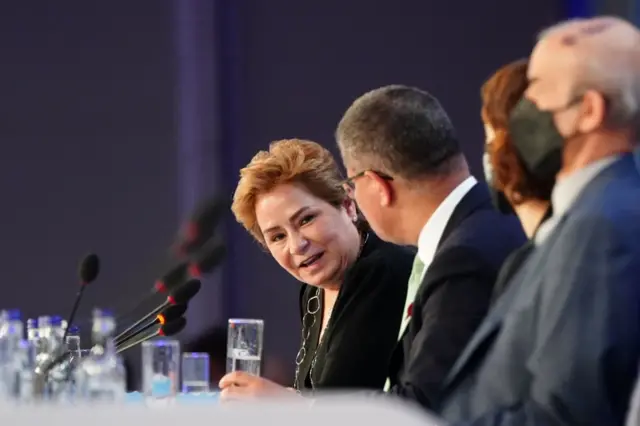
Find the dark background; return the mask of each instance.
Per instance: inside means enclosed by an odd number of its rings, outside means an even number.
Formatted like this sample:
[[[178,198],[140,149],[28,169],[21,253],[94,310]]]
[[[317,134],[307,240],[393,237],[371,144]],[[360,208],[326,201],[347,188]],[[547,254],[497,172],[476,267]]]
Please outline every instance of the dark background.
[[[67,313],[76,289],[76,264],[87,251],[96,251],[103,261],[99,281],[89,289],[81,314],[86,317],[93,306],[114,306],[123,301],[135,301],[163,270],[168,247],[177,228],[198,200],[214,192],[231,194],[240,168],[272,140],[294,137],[313,139],[334,150],[333,129],[350,102],[367,90],[393,83],[416,85],[435,94],[450,113],[476,175],[481,177],[480,158],[484,137],[479,116],[479,86],[494,70],[511,60],[528,55],[538,31],[567,14],[567,6],[552,0],[432,1],[334,0],[307,2],[288,0],[121,0],[105,2],[35,0],[3,3],[0,7],[0,134],[2,145],[0,160],[2,287],[0,307],[20,307],[26,316]],[[180,337],[184,340],[231,316],[265,319],[265,352],[291,366],[299,342],[298,285],[230,218],[222,230],[232,251],[222,271],[210,279],[189,312],[189,329]]]

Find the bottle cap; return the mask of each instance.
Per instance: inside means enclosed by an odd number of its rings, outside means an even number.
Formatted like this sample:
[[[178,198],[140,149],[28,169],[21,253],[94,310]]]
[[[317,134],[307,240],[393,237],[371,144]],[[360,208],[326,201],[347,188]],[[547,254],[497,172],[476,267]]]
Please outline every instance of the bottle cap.
[[[51,325],[55,327],[58,327],[62,325],[62,322],[63,320],[61,316],[56,315],[51,317]]]
[[[21,320],[21,314],[20,310],[16,309],[12,309],[10,311],[9,309],[7,316],[9,321],[10,320]]]

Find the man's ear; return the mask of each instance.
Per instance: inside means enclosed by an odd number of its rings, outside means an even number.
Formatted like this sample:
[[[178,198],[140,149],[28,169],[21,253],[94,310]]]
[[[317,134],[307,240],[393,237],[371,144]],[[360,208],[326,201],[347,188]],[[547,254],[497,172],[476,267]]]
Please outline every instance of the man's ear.
[[[370,180],[373,190],[372,192],[377,193],[380,201],[380,205],[384,207],[388,207],[393,203],[394,199],[394,193],[392,185],[391,186],[390,181],[381,177],[377,173],[370,171],[365,172],[365,177]]]
[[[581,105],[580,118],[578,125],[578,128],[581,133],[589,133],[600,127],[606,121],[606,113],[607,103],[602,94],[592,90],[588,90],[583,96],[583,101]]]

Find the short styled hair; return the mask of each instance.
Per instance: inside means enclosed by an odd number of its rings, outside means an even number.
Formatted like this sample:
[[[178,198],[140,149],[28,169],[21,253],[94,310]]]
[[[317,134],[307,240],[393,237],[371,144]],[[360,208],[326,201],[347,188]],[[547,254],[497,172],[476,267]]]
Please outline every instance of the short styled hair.
[[[240,178],[233,197],[232,210],[236,218],[254,238],[262,244],[266,243],[257,222],[255,209],[256,201],[259,196],[272,190],[278,185],[288,183],[297,183],[303,185],[310,193],[337,208],[341,206],[347,196],[342,184],[342,177],[340,170],[331,153],[319,144],[311,141],[298,139],[290,139],[271,142],[268,151],[260,151],[252,159],[247,166],[240,170]]]
[[[400,85],[390,85],[373,90],[361,96],[347,110],[340,121],[336,131],[336,140],[343,156],[363,167],[371,168],[408,179],[430,177],[448,173],[452,159],[462,154],[461,148],[456,136],[454,128],[447,114],[437,99],[427,92],[417,88]]]
[[[495,135],[488,148],[489,157],[493,171],[494,180],[493,184],[499,191],[512,190],[519,198],[511,201],[515,203],[531,199],[548,200],[554,183],[553,179],[543,182],[535,179],[527,172],[514,147],[508,133],[509,116],[524,94],[528,85],[527,73],[528,63],[527,59],[520,59],[503,66],[490,77],[481,87],[482,108],[481,113],[483,120],[493,128]]]

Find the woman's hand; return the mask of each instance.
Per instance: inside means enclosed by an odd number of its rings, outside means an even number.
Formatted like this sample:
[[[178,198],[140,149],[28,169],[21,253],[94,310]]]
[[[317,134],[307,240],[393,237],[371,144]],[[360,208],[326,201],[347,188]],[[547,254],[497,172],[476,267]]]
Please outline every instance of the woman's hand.
[[[236,371],[226,375],[220,380],[219,385],[221,391],[220,398],[223,400],[232,400],[262,397],[272,397],[288,395],[296,395],[294,392],[269,380],[240,371]]]

